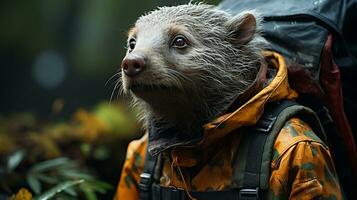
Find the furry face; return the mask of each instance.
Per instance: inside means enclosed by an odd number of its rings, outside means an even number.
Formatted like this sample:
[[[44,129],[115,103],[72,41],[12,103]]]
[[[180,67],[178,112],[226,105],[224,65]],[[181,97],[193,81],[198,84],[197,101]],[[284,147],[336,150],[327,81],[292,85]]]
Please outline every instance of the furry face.
[[[236,16],[232,16],[211,6],[200,4],[190,4],[173,7],[162,7],[139,18],[134,27],[129,31],[128,40],[128,51],[122,62],[122,90],[133,97],[133,101],[142,107],[142,117],[145,121],[152,120],[158,120],[170,127],[175,126],[185,127],[189,131],[194,126],[199,126],[212,119],[226,108],[238,94],[242,93],[254,80],[261,63],[261,49],[264,43],[257,30],[259,20],[253,12],[247,11]]]

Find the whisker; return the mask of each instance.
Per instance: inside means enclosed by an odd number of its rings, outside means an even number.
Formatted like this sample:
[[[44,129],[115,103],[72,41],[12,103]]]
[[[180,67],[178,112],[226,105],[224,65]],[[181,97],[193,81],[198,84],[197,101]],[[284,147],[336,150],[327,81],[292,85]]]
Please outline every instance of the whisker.
[[[110,100],[109,103],[111,104],[116,90],[120,82],[120,79],[118,79],[111,94]]]
[[[108,82],[112,80],[114,77],[119,76],[121,72],[119,71],[117,72],[109,78],[108,79],[105,84],[106,87],[108,83]]]

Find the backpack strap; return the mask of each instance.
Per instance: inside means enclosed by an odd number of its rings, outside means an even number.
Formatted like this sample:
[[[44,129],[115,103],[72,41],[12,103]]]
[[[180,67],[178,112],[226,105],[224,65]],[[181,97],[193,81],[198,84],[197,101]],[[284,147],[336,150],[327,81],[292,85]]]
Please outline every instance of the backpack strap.
[[[147,150],[146,154],[145,163],[143,173],[140,174],[140,178],[141,178],[138,186],[139,188],[140,196],[140,200],[151,200],[151,188],[154,180],[154,172],[157,161],[158,160],[157,157],[153,157]]]
[[[320,122],[315,113],[310,109],[298,104],[295,102],[287,100],[273,102],[266,105],[264,113],[259,120],[256,125],[245,128],[241,144],[237,153],[236,159],[233,164],[233,173],[232,186],[235,188],[246,191],[248,197],[257,196],[256,200],[262,197],[269,187],[270,167],[271,164],[275,140],[286,122],[293,117],[298,117],[308,123],[319,137],[325,140],[325,135]]]
[[[187,193],[184,189],[171,187],[163,187],[156,183],[153,183],[152,190],[153,191],[152,200],[184,200],[189,199]],[[195,199],[200,200],[215,200],[219,199],[226,200],[240,200],[239,195],[239,191],[237,190],[228,190],[226,191],[206,191],[202,192],[196,191],[190,191],[190,193]]]
[[[233,162],[233,166],[232,189],[227,191],[208,191],[202,192],[190,191],[193,197],[198,199],[213,200],[217,199],[238,200],[257,200],[262,199],[269,186],[270,168],[273,152],[273,148],[276,138],[283,127],[286,121],[293,117],[298,117],[308,123],[319,137],[325,140],[325,135],[320,122],[315,113],[310,109],[300,105],[295,102],[286,100],[269,103],[266,107],[263,114],[260,118],[256,125],[245,128],[244,133],[236,158]],[[140,175],[141,179],[139,184],[140,196],[140,200],[183,200],[187,199],[186,191],[182,189],[169,187],[170,188],[161,187],[158,183],[154,182],[153,178],[156,168],[158,158],[153,157],[147,152],[144,169],[144,172]]]

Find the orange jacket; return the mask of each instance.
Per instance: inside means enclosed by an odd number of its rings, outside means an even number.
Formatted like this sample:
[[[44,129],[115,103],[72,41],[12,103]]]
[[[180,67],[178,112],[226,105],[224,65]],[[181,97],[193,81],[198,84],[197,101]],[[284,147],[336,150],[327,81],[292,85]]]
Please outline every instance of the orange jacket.
[[[241,134],[239,127],[254,125],[263,113],[264,105],[268,102],[284,99],[292,99],[297,97],[297,93],[289,87],[287,76],[287,70],[284,59],[278,54],[273,52],[263,52],[270,67],[276,68],[277,72],[272,81],[259,92],[236,110],[221,116],[209,123],[204,125],[204,138],[193,146],[178,146],[163,152],[163,166],[160,184],[165,187],[171,186],[191,190],[201,191],[214,190],[225,190],[230,188],[232,175],[232,161],[235,157]],[[314,134],[309,125],[297,118],[293,118],[285,123],[274,144],[274,153],[271,164],[271,172],[269,183],[268,199],[312,199],[316,197],[323,197],[327,199],[342,199],[339,183],[328,147]],[[148,139],[146,133],[141,139],[133,141],[128,145],[127,156],[122,171],[115,200],[133,200],[139,197],[138,185],[144,164]],[[199,170],[193,176],[187,169],[198,166]]]

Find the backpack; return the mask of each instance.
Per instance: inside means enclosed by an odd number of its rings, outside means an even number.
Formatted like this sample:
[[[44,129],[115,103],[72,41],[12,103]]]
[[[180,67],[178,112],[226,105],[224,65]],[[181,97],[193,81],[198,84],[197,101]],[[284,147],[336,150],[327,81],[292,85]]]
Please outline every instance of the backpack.
[[[235,190],[230,191],[192,192],[193,196],[203,199],[261,199],[268,186],[269,169],[267,165],[271,160],[272,146],[281,123],[287,121],[289,117],[297,115],[310,125],[314,125],[313,129],[319,137],[324,139],[331,150],[332,155],[344,194],[347,199],[357,199],[354,187],[357,177],[357,155],[355,139],[350,124],[347,119],[346,112],[350,121],[356,120],[357,107],[354,95],[357,91],[353,86],[357,72],[357,44],[353,30],[347,25],[353,25],[354,20],[350,17],[357,17],[357,2],[353,0],[302,0],[298,1],[288,0],[223,0],[217,7],[234,15],[244,10],[253,9],[260,13],[263,19],[262,30],[263,37],[270,43],[269,49],[281,53],[287,60],[290,86],[300,94],[298,104],[284,103],[269,105],[270,111],[265,112],[256,125],[247,129],[253,130],[255,137],[247,139],[246,151],[254,156],[248,156],[246,161],[247,165],[243,170],[233,174],[232,181],[239,184],[234,185]],[[155,172],[160,168],[156,163],[159,158],[154,158],[147,154],[146,162],[139,186],[141,199],[185,199],[186,195],[183,190],[172,188],[161,188],[155,181]],[[256,151],[248,150],[253,147],[257,147]],[[266,149],[257,148],[262,146]]]
[[[263,20],[262,29],[263,36],[270,44],[270,49],[280,53],[287,59],[290,85],[300,94],[298,102],[310,108],[316,112],[322,123],[327,136],[327,143],[330,148],[336,169],[345,195],[351,199],[357,198],[354,186],[357,179],[357,155],[355,139],[357,119],[357,105],[355,81],[357,77],[357,42],[355,38],[357,34],[354,27],[357,20],[357,0],[302,0],[298,1],[290,0],[225,0],[217,7],[234,15],[244,10],[253,9],[262,15]]]
[[[293,117],[297,117],[308,123],[314,131],[318,137],[325,141],[326,137],[320,121],[314,111],[293,101],[287,100],[269,102],[265,107],[263,114],[255,125],[242,128],[242,139],[241,144],[238,148],[236,157],[241,159],[235,159],[232,165],[233,169],[232,182],[231,190],[221,191],[207,191],[203,192],[193,191],[188,192],[196,199],[209,200],[223,199],[226,200],[255,200],[264,199],[265,195],[269,189],[270,168],[273,155],[274,144],[277,137],[286,122]],[[153,156],[147,151],[143,172],[140,176],[139,190],[140,192],[140,200],[184,200],[189,198],[185,190],[179,188],[165,187],[160,186],[159,180],[162,167],[160,163],[160,156]],[[245,162],[240,161],[245,160]]]

